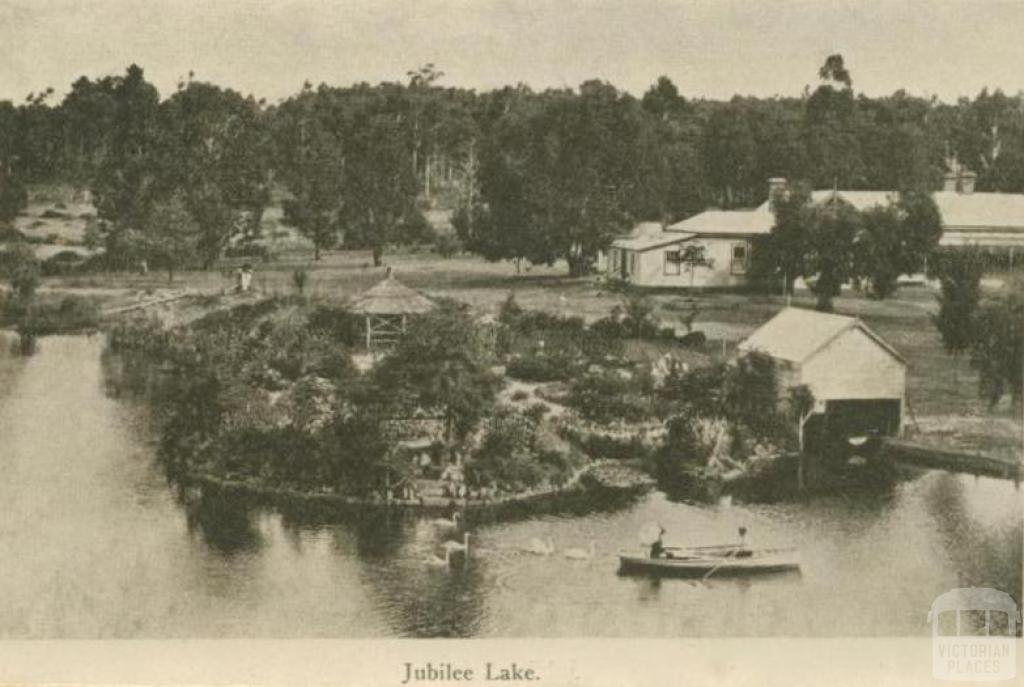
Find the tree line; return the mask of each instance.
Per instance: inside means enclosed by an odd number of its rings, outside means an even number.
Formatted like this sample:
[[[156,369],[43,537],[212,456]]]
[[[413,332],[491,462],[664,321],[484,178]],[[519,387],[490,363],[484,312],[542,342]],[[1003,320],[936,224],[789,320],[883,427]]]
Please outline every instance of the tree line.
[[[462,247],[491,259],[549,263],[565,259],[572,275],[586,274],[615,234],[640,220],[677,221],[709,207],[751,207],[767,199],[767,178],[785,177],[814,187],[911,191],[934,189],[953,160],[978,172],[977,190],[1024,192],[1024,95],[988,91],[950,103],[898,92],[875,98],[855,93],[851,73],[840,55],[832,55],[817,72],[817,83],[796,97],[735,97],[726,102],[686,97],[663,75],[639,99],[603,81],[588,81],[577,87],[536,91],[522,84],[481,92],[444,85],[444,74],[431,64],[409,72],[402,82],[337,86],[304,84],[296,94],[275,104],[188,76],[164,99],[136,64],[120,75],[78,79],[59,103],[51,87],[17,104],[0,101],[0,223],[25,208],[29,184],[62,183],[90,190],[99,215],[89,239],[104,247],[112,267],[148,257],[172,269],[188,264],[211,266],[234,236],[257,237],[265,208],[282,204],[286,219],[311,240],[317,252],[337,246],[372,249],[376,263],[390,244],[432,241],[432,230],[423,213],[435,208],[449,209]],[[884,292],[885,274],[872,280]]]

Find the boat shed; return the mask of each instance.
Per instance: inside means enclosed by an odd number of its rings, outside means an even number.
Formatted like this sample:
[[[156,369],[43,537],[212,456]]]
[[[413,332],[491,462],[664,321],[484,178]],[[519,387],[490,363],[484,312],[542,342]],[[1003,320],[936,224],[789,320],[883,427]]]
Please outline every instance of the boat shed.
[[[354,297],[348,304],[350,311],[364,317],[366,347],[370,351],[394,344],[406,329],[409,317],[426,313],[434,309],[435,303],[425,296],[401,283],[392,276],[389,268],[387,276],[375,285]]]
[[[827,441],[875,433],[884,436],[898,436],[901,432],[906,396],[906,361],[896,350],[857,318],[791,307],[780,312],[739,345],[740,352],[761,351],[776,360],[780,383],[785,389],[805,384],[814,395],[813,419]]]

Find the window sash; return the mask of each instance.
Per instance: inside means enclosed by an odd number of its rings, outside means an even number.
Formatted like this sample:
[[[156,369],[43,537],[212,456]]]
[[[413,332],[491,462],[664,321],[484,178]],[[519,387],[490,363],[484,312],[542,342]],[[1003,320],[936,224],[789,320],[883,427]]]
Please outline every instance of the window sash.
[[[676,276],[680,275],[681,271],[680,255],[678,250],[674,250],[670,251],[665,251],[663,258],[663,274],[669,276]]]
[[[745,274],[748,268],[749,252],[749,248],[746,243],[737,243],[732,245],[731,250],[731,274]],[[739,250],[741,257],[736,257]]]

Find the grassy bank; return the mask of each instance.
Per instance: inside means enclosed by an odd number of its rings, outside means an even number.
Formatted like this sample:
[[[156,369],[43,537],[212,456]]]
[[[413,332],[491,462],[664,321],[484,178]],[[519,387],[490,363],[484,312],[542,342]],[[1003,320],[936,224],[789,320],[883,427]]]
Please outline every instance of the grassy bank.
[[[834,302],[837,313],[859,316],[889,342],[908,360],[907,397],[914,421],[910,427],[920,435],[982,451],[1012,452],[1019,449],[1020,421],[1007,402],[992,409],[977,397],[978,377],[965,360],[955,361],[947,355],[931,319],[937,308],[934,290],[925,285],[904,286],[887,301],[873,301],[854,291],[847,291]],[[402,282],[435,297],[455,298],[478,311],[496,313],[511,291],[522,308],[581,317],[589,323],[605,316],[623,297],[596,279],[570,279],[563,265],[535,266],[518,274],[510,263],[490,263],[466,254],[445,259],[428,252],[385,255],[385,262]],[[369,252],[330,251],[318,262],[312,262],[304,251],[281,255],[277,261],[256,265],[255,288],[264,295],[293,293],[292,273],[299,268],[308,271],[307,295],[338,302],[371,286],[383,276],[383,269],[373,267]],[[698,311],[693,327],[706,333],[709,343],[701,354],[685,359],[688,364],[698,365],[732,354],[737,343],[786,305],[782,297],[772,295],[715,293],[693,295]],[[52,277],[45,280],[45,289],[107,298],[110,305],[123,305],[145,293],[168,289],[165,276],[116,273],[71,277]],[[232,262],[228,260],[220,270],[186,272],[176,276],[173,288],[217,294],[233,287]],[[691,299],[687,294],[652,293],[655,317],[664,325],[683,330]],[[626,355],[632,360],[652,360],[676,347],[658,342],[627,342]],[[813,295],[798,290],[792,304],[813,307]]]

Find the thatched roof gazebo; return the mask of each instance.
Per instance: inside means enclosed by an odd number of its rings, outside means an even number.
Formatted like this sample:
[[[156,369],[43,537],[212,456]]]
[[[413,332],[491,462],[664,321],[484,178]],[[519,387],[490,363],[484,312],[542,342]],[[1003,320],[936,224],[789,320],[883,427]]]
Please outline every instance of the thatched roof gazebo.
[[[349,304],[349,311],[365,317],[365,332],[367,349],[371,351],[377,346],[393,345],[406,330],[408,317],[425,313],[434,309],[435,303],[425,296],[401,283],[392,276],[389,268],[387,276],[377,284],[354,297]]]

